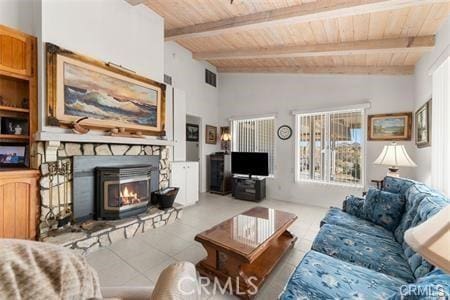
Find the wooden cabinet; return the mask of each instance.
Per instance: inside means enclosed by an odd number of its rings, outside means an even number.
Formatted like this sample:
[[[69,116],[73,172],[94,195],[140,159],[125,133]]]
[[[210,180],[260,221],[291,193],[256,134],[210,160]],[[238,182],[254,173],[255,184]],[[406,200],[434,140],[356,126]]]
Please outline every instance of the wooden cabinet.
[[[36,239],[37,226],[38,188],[39,171],[35,170],[9,170],[7,171],[0,171],[0,238]]]
[[[226,154],[222,153],[216,153],[209,156],[208,172],[209,174],[209,192],[214,193],[225,195],[231,193],[232,187],[231,159],[231,155]]]
[[[184,206],[194,205],[199,199],[199,162],[172,162],[171,167],[171,186],[175,187],[179,187],[179,191],[175,202]]]
[[[15,74],[22,76],[30,76],[34,73],[33,66],[33,56],[34,38],[28,35],[7,27],[0,25],[0,70]]]

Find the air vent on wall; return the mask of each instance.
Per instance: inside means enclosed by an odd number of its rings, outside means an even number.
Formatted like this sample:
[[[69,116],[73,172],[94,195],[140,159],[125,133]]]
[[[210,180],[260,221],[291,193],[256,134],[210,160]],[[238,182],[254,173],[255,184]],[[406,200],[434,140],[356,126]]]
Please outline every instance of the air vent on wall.
[[[216,74],[213,72],[207,69],[205,69],[205,81],[206,83],[215,87],[216,87]]]
[[[172,77],[166,74],[164,74],[164,83],[169,84],[167,85],[172,85]]]

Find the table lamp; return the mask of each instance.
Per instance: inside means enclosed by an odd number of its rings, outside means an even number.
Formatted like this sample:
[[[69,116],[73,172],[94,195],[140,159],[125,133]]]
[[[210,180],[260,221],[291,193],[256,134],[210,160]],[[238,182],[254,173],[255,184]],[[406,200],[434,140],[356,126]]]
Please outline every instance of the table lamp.
[[[389,171],[386,176],[400,177],[399,170],[399,166],[410,167],[415,167],[417,166],[410,157],[406,151],[405,147],[403,145],[399,145],[394,142],[389,145],[384,146],[383,150],[376,160],[375,159],[374,164],[389,166]]]
[[[449,205],[423,223],[406,231],[404,238],[408,245],[417,252],[430,263],[440,268],[450,274],[450,253],[449,249],[450,245],[450,205]]]
[[[221,137],[221,139],[224,143],[225,141],[223,148],[224,146],[225,153],[228,153],[229,147],[229,143],[231,140],[231,134],[227,132],[224,132]]]

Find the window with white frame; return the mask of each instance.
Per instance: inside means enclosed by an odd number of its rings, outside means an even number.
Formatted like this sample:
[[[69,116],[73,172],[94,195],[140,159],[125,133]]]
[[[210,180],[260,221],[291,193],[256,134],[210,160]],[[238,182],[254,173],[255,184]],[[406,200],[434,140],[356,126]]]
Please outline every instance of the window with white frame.
[[[363,186],[364,180],[364,149],[365,145],[364,130],[364,109],[339,110],[341,111],[306,113],[296,114],[296,181],[308,181],[349,185],[356,186]]]
[[[268,153],[269,163],[269,174],[273,176],[274,171],[275,131],[275,117],[262,117],[260,118],[254,118],[234,120],[231,121],[232,137],[232,151],[239,152],[263,152]]]

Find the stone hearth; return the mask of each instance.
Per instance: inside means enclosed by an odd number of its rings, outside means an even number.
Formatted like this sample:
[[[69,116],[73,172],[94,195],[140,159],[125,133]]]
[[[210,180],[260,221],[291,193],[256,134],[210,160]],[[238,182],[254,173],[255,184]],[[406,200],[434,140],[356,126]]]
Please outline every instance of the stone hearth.
[[[150,208],[147,212],[134,217],[116,221],[97,221],[87,222],[80,226],[74,226],[50,232],[48,236],[42,239],[42,241],[61,245],[72,249],[82,255],[90,253],[102,247],[108,246],[115,242],[125,239],[130,239],[137,235],[162,226],[173,223],[177,218],[181,218],[182,214],[182,207],[175,205],[174,207],[166,210],[160,210],[156,208]]]
[[[164,146],[107,144],[79,143],[52,141],[48,142],[35,142],[31,150],[32,166],[41,170],[40,191],[41,200],[38,208],[39,214],[39,240],[53,242],[84,252],[91,251],[96,248],[113,242],[121,238],[130,238],[138,232],[143,232],[152,228],[162,226],[180,217],[181,208],[174,208],[164,211],[152,208],[146,213],[135,217],[117,221],[94,221],[83,224],[83,228],[76,224],[67,225],[59,229],[57,224],[47,222],[46,217],[50,210],[50,198],[53,198],[53,206],[57,198],[61,199],[66,194],[67,203],[71,206],[73,202],[72,195],[72,173],[65,177],[61,176],[53,180],[54,187],[50,188],[49,171],[49,163],[59,161],[68,164],[71,171],[73,156],[127,156],[134,155],[138,156],[147,155],[159,156],[159,189],[168,187],[170,174],[169,157],[169,148]],[[59,208],[64,204],[56,204]],[[64,192],[66,188],[68,192]]]

